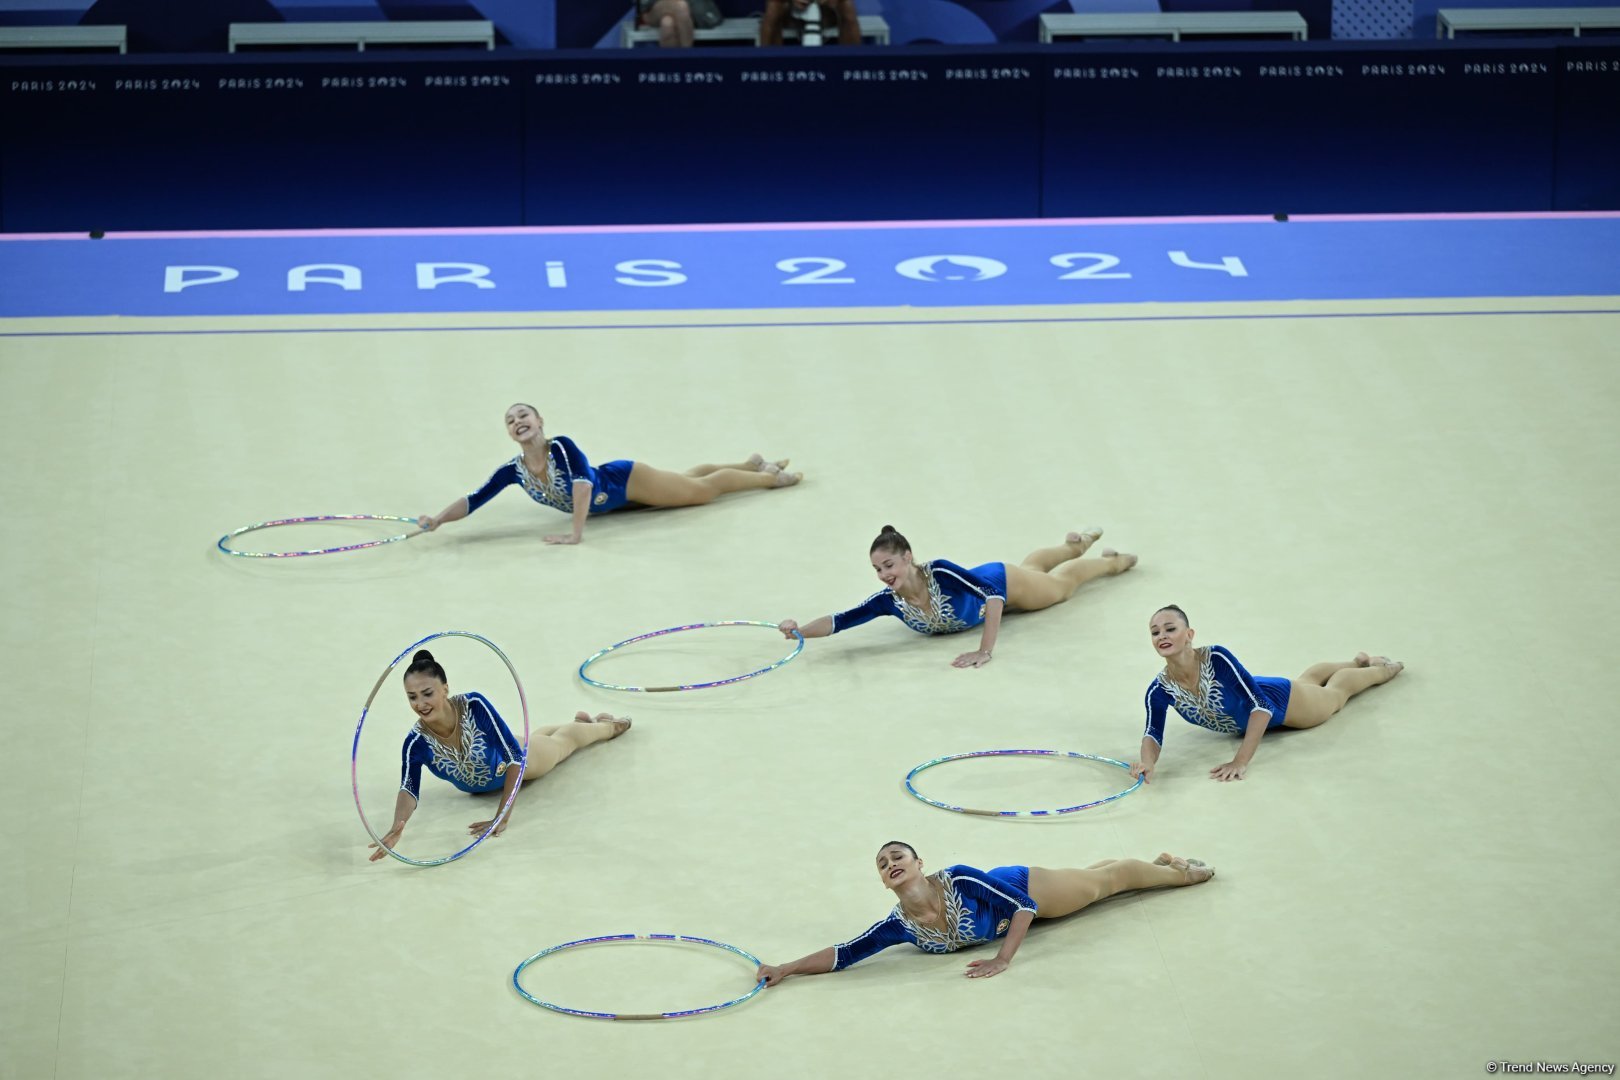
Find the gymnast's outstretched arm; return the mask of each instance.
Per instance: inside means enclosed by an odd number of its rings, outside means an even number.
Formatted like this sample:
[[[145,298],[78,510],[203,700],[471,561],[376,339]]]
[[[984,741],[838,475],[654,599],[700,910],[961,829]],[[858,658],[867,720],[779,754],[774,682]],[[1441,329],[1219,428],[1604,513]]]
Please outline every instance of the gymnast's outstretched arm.
[[[430,532],[443,524],[465,518],[470,511],[467,497],[459,497],[438,514],[433,516],[422,515],[417,518],[419,527],[425,531]]]
[[[833,632],[834,625],[832,616],[823,616],[801,627],[795,620],[788,619],[778,624],[778,628],[786,638],[793,639],[795,630],[806,639],[830,636]]]
[[[774,986],[788,976],[827,973],[833,971],[836,963],[836,947],[830,946],[781,966],[763,964],[758,968],[757,977],[765,979],[767,987]]]
[[[396,808],[393,826],[383,838],[383,844],[388,848],[395,848],[405,826],[418,804],[418,800],[407,790],[402,787],[396,798]],[[377,861],[383,858],[387,853],[382,845],[375,844],[369,845],[375,849],[370,857],[370,861]]]
[[[1140,777],[1147,783],[1152,782],[1152,776],[1161,751],[1161,745],[1150,736],[1144,736],[1141,744],[1139,760],[1131,765],[1131,774],[1133,778]]]

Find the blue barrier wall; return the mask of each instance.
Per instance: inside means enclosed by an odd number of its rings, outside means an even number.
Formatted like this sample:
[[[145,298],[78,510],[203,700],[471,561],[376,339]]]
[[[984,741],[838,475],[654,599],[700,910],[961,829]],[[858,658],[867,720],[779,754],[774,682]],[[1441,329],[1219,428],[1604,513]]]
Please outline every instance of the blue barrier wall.
[[[0,230],[49,231],[954,218],[1259,213],[1620,209],[1620,41],[1519,44],[1210,45],[909,50],[721,50],[417,56],[144,58],[0,61]]]

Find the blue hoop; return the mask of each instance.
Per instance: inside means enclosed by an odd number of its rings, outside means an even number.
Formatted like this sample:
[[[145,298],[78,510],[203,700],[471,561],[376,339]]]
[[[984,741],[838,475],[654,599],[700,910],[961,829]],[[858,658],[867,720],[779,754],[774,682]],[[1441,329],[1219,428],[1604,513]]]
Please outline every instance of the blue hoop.
[[[929,798],[918,791],[913,782],[914,778],[925,770],[947,762],[982,757],[1009,756],[1031,756],[1058,757],[1094,761],[1117,767],[1129,772],[1132,766],[1119,760],[1092,754],[1039,749],[1001,749],[977,751],[944,756],[919,764],[906,775],[905,787],[912,796],[925,803],[948,811],[979,816],[1002,817],[1049,817],[1069,814],[1103,805],[1122,798],[1141,786],[1144,778],[1139,776],[1130,787],[1104,798],[1078,805],[1046,810],[986,810],[961,807]]]
[[[578,669],[579,677],[587,684],[598,688],[618,691],[654,693],[706,689],[727,685],[753,678],[782,666],[797,656],[804,649],[804,636],[796,629],[792,632],[797,640],[795,648],[786,656],[761,669],[742,675],[710,682],[649,687],[613,684],[600,681],[589,676],[586,671],[592,664],[614,651],[632,644],[665,635],[689,630],[730,626],[758,626],[780,631],[777,624],[762,621],[740,620],[726,620],[682,625],[639,635],[604,648],[586,659]]]
[[[469,853],[491,835],[508,814],[521,787],[526,766],[530,729],[529,712],[523,687],[514,666],[504,652],[489,639],[472,632],[448,630],[430,634],[402,650],[379,677],[364,705],[355,730],[351,755],[351,778],[356,807],[363,825],[377,846],[394,858],[411,865],[423,867],[439,866],[458,859]],[[493,651],[506,666],[516,685],[523,716],[522,757],[518,763],[518,773],[512,791],[487,829],[469,845],[449,856],[428,860],[413,859],[390,848],[371,827],[362,807],[358,786],[357,763],[359,742],[365,721],[376,695],[398,664],[420,646],[437,639],[452,636],[470,638],[483,644]]]
[[[542,1000],[529,993],[521,984],[520,977],[526,968],[542,958],[568,949],[597,944],[621,942],[668,942],[705,945],[732,953],[752,963],[757,971],[763,961],[744,950],[728,944],[704,938],[673,934],[646,934],[626,933],[592,937],[564,943],[546,948],[524,960],[513,972],[512,983],[517,992],[533,1004],[558,1013],[594,1019],[615,1020],[657,1020],[680,1019],[719,1011],[748,1001],[766,987],[766,980],[761,977],[747,994],[718,1004],[671,1012],[628,1014],[575,1009]]]

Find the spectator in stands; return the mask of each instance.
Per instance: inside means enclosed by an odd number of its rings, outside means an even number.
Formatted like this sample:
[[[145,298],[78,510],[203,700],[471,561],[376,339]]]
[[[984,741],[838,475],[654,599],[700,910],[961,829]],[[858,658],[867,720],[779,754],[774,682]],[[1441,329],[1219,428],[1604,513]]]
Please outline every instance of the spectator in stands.
[[[694,38],[694,23],[688,0],[638,0],[638,21],[640,25],[656,28],[659,33],[659,43],[661,47],[692,47]]]
[[[800,42],[806,45],[818,45],[830,40],[835,25],[838,45],[857,45],[862,40],[854,0],[767,0],[761,26],[760,45],[768,46],[783,44],[783,30],[790,17],[798,23]]]

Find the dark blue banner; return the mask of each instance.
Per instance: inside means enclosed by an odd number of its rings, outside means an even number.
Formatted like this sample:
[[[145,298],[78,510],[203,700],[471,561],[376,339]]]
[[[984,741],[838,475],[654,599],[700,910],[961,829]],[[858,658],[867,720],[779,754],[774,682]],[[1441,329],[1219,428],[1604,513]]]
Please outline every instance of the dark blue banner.
[[[895,220],[1341,212],[1481,211],[1620,208],[1620,85],[1615,44],[1564,42],[1517,45],[1211,45],[949,49],[650,50],[551,54],[238,58],[0,62],[0,230],[8,232]]]

